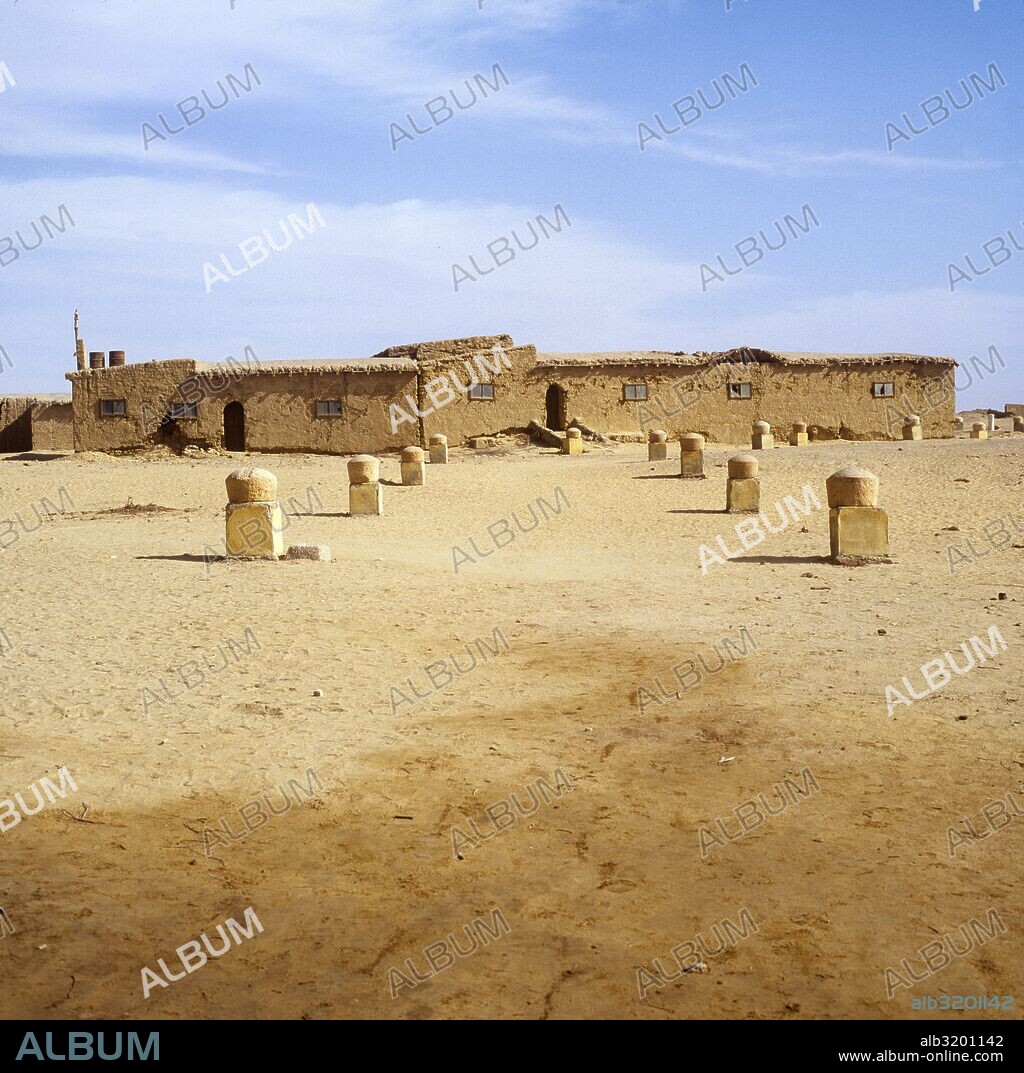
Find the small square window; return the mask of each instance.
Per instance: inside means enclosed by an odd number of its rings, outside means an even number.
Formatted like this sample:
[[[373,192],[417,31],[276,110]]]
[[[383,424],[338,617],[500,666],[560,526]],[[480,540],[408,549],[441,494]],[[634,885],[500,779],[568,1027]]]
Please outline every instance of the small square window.
[[[485,383],[472,385],[469,390],[469,398],[479,400],[494,400],[494,388],[493,384]]]
[[[728,395],[729,399],[750,399],[752,396],[752,385],[749,383],[730,383],[728,386]]]
[[[331,417],[338,417],[342,416],[342,404],[340,400],[318,400],[316,403],[316,415],[318,418]]]
[[[198,403],[170,403],[168,411],[168,418],[175,421],[184,420],[194,420],[198,418]]]
[[[889,398],[894,397],[894,384],[891,382],[878,382],[873,384],[872,393],[874,398]]]
[[[623,390],[623,395],[624,401],[648,401],[648,387],[644,384],[625,384]]]
[[[126,416],[126,400],[120,399],[105,399],[100,401],[100,415],[107,417],[119,417]]]

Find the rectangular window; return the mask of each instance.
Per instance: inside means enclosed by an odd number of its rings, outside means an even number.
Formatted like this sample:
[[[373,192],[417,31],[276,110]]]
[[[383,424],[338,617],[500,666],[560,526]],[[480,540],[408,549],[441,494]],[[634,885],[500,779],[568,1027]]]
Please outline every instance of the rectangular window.
[[[338,417],[342,416],[342,404],[340,400],[318,400],[316,403],[316,416],[319,418],[334,417]]]
[[[126,400],[120,399],[105,399],[100,401],[100,415],[106,417],[121,417],[126,416]]]
[[[729,399],[750,399],[752,396],[752,385],[749,383],[730,383],[728,386],[728,395]]]
[[[648,387],[644,384],[625,384],[623,390],[623,395],[624,401],[631,401],[635,402],[648,400]]]
[[[873,383],[872,393],[874,398],[890,398],[894,397],[894,384],[890,382]]]
[[[493,384],[485,383],[479,383],[470,387],[469,392],[469,398],[479,400],[494,400],[494,388]]]
[[[194,420],[198,418],[198,403],[170,403],[168,411],[168,418],[171,420]]]

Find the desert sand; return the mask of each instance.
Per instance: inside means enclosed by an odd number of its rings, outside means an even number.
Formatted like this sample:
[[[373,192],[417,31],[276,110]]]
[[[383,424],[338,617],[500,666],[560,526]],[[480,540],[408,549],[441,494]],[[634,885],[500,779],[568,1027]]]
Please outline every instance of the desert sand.
[[[0,799],[9,799],[65,766],[79,788],[1,833],[0,903],[16,930],[0,940],[5,1018],[1008,1018],[1020,1010],[913,1011],[914,997],[1015,995],[1024,953],[1020,860],[1024,815],[950,854],[948,829],[966,819],[984,836],[982,808],[1013,793],[1024,811],[1020,700],[1024,686],[1024,535],[950,573],[947,546],[990,548],[981,528],[1011,511],[1024,529],[1024,435],[977,442],[819,443],[760,454],[763,509],[811,484],[824,508],[702,576],[698,549],[721,536],[735,548],[737,518],[724,515],[726,446],[708,445],[706,481],[678,481],[678,446],[665,463],[647,463],[645,446],[589,444],[582,459],[523,445],[484,452],[453,448],[449,466],[428,466],[426,487],[385,486],[385,517],[348,519],[345,459],[313,456],[8,456],[0,460],[0,518],[26,521],[1,535]],[[276,473],[281,500],[313,505],[292,514],[285,541],[329,544],[335,562],[203,562],[224,536],[225,475],[244,463]],[[893,564],[848,569],[829,564],[825,477],[850,464],[881,477],[880,505],[889,511]],[[1008,930],[888,999],[884,972],[927,945],[995,908]],[[139,973],[159,960],[182,973],[175,949],[252,906],[265,930],[144,999]],[[887,712],[886,689],[906,676],[922,692],[920,666],[997,626],[1008,648],[927,697]],[[423,949],[498,909],[511,930],[415,986],[391,987],[408,958],[426,975]],[[758,930],[640,997],[638,969],[676,968],[670,951],[746,910]],[[819,788],[741,837],[701,853],[700,828],[737,828],[735,808],[808,770]],[[203,829],[242,829],[238,808],[313,769],[323,788],[238,841],[204,850]],[[672,667],[696,658],[745,627],[758,647],[679,695],[638,709],[638,688],[673,682]],[[478,845],[453,854],[452,829],[494,831],[484,811],[560,771],[573,787]],[[508,648],[432,693],[424,669],[499,629]],[[544,499],[553,506],[562,489],[561,511],[496,551],[487,527]],[[37,526],[32,506],[65,488],[75,506]],[[205,656],[216,669],[186,693],[180,669]],[[424,696],[392,709],[390,688],[410,678]],[[249,629],[259,645],[223,661],[220,652]],[[453,571],[453,545],[473,554],[469,539],[489,555]],[[384,458],[383,479],[398,482],[398,455]],[[128,500],[169,510],[119,510]]]

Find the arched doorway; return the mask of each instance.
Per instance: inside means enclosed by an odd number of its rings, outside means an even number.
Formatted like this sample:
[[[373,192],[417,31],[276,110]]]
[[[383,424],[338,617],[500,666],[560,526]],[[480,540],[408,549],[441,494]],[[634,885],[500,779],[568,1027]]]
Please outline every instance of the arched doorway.
[[[546,398],[546,427],[556,431],[564,431],[566,427],[566,395],[564,389],[559,385],[553,384],[547,389]]]
[[[246,451],[245,422],[245,414],[243,405],[236,401],[225,405],[223,416],[224,428],[223,437],[224,449],[228,451],[242,452]]]

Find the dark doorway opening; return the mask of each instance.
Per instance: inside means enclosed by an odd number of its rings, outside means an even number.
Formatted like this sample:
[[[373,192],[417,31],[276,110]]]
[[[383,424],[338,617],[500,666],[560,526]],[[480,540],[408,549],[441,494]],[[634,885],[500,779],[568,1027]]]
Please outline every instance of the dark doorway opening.
[[[564,431],[566,427],[566,395],[564,390],[561,386],[553,384],[548,389],[546,395],[546,427],[556,431]]]
[[[19,452],[32,451],[32,411],[30,406],[14,420],[0,430],[0,452]],[[0,402],[0,408],[4,405]],[[0,417],[4,416],[0,412]]]
[[[245,424],[245,417],[244,408],[241,403],[236,401],[225,406],[223,418],[224,422],[224,449],[228,451],[242,452],[246,451]]]

